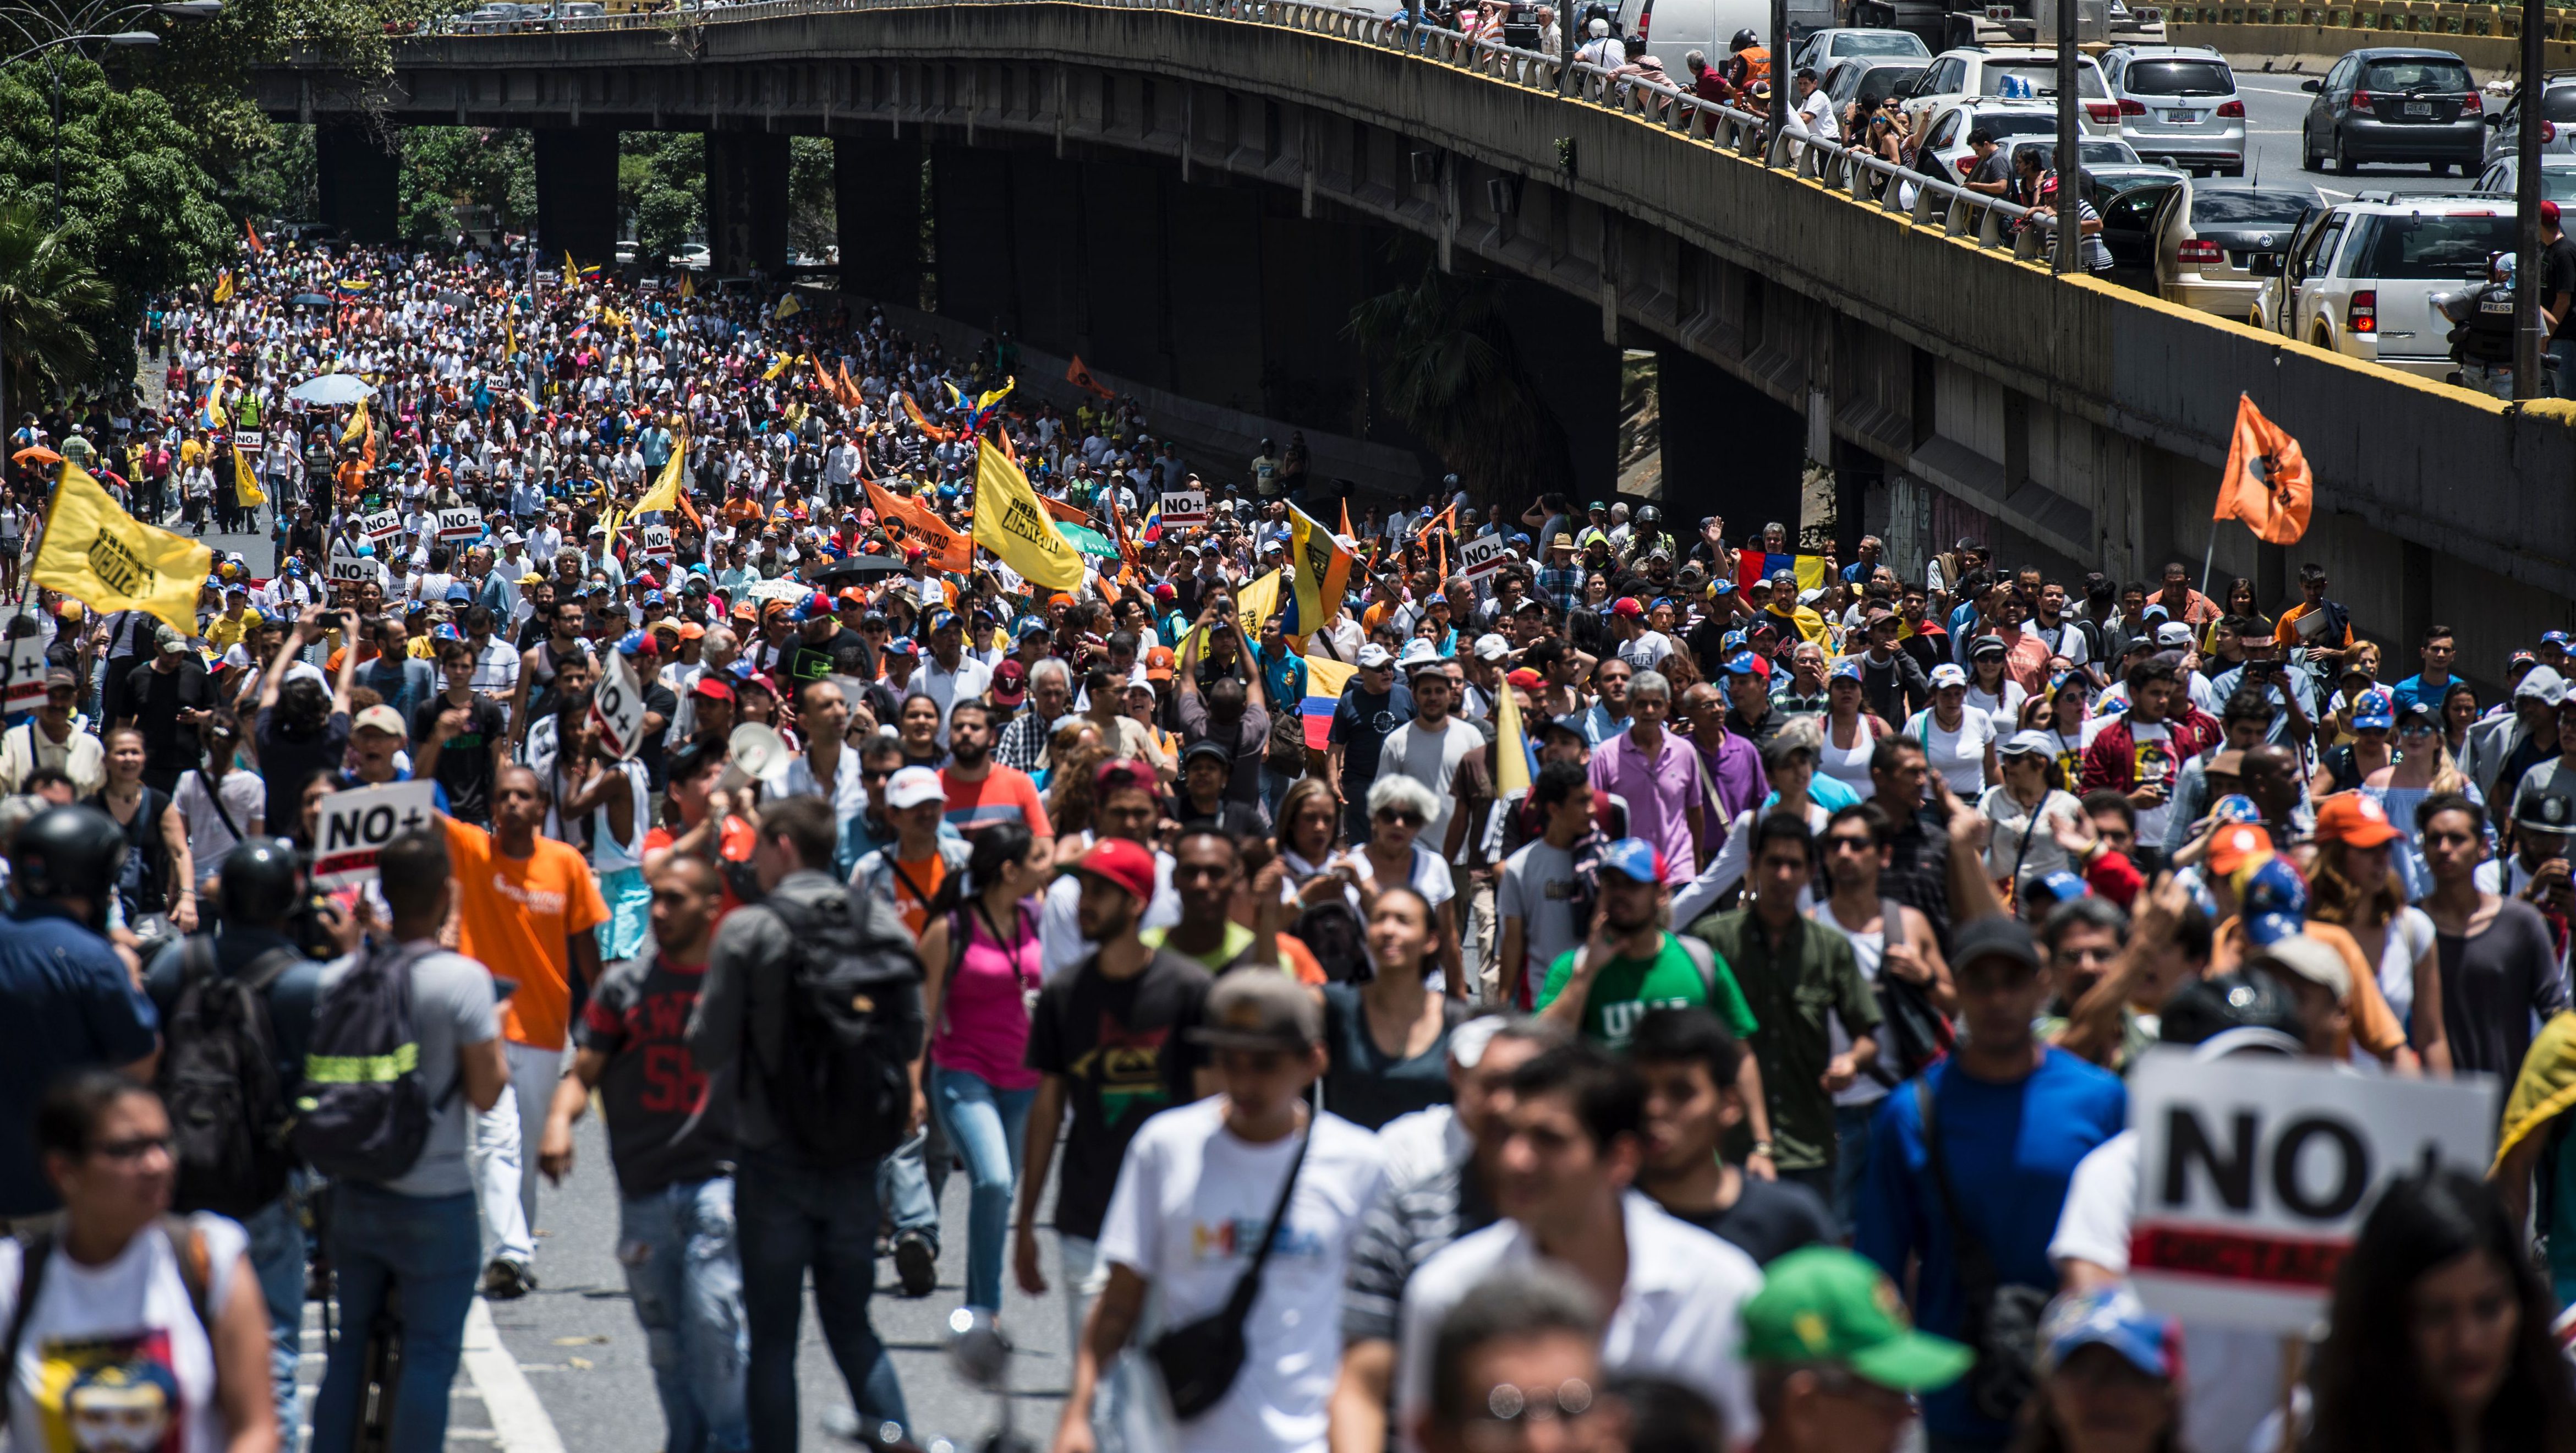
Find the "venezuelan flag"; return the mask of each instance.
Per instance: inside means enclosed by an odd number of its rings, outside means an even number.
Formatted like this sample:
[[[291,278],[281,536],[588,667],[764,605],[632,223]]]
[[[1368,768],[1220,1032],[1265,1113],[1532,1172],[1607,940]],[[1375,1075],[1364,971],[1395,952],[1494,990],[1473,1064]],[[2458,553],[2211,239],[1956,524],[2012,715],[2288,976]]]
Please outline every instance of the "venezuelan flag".
[[[579,278],[585,282],[598,280],[603,270],[602,265],[594,264],[581,267],[579,271]]]
[[[1801,591],[1824,586],[1828,581],[1828,569],[1824,557],[1804,554],[1769,553],[1750,549],[1738,551],[1737,585],[1740,590],[1781,570],[1792,570]]]
[[[1304,658],[1308,669],[1307,691],[1300,707],[1308,748],[1320,750],[1327,746],[1330,727],[1340,697],[1356,669],[1355,665],[1309,654]]]
[[[1161,532],[1160,507],[1158,498],[1149,508],[1141,523],[1141,527],[1136,537],[1137,541],[1150,547],[1159,542]]]
[[[360,295],[373,291],[373,283],[370,279],[342,277],[335,280],[335,289],[343,294]]]

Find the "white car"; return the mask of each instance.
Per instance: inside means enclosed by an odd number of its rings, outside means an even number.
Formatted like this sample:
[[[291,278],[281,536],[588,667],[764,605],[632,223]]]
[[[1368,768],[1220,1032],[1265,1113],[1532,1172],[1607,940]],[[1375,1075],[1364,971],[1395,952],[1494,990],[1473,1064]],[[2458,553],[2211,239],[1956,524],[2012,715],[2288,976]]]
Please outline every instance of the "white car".
[[[2545,76],[2541,108],[2542,122],[2541,149],[2544,156],[2576,154],[2576,76],[2561,74]],[[2517,85],[2512,96],[2498,109],[2488,113],[2487,124],[2493,131],[2487,142],[2486,159],[2490,162],[2519,155],[2520,90]]]
[[[682,244],[665,259],[668,265],[685,269],[702,270],[711,265],[711,249],[707,244],[693,242]]]
[[[2541,194],[2544,199],[2559,202],[2563,207],[2576,201],[2576,155],[2551,152],[2541,158]],[[2518,194],[2518,157],[2508,154],[2493,159],[2479,177],[2472,191],[2478,194],[2512,198]]]
[[[2121,135],[2142,154],[2200,173],[2236,177],[2245,175],[2247,116],[2230,64],[2213,50],[2199,47],[2125,46],[2110,50],[2102,57],[2107,80],[2119,109]]]
[[[2057,92],[2057,57],[2054,48],[1958,48],[1936,56],[1902,107],[1918,136],[1925,134],[1924,126],[1940,109],[1952,103],[1982,98],[2054,100]],[[2088,135],[2111,137],[2119,136],[2119,106],[2112,98],[2098,63],[2089,55],[2078,57],[2078,96],[2081,101],[2082,126]]]
[[[1820,76],[1836,62],[1851,57],[1929,60],[1932,53],[1919,37],[1905,30],[1838,27],[1814,31],[1796,51],[1790,72],[1805,68],[1816,68]]]
[[[2302,222],[2284,257],[2255,260],[2265,279],[2248,320],[2253,326],[2439,382],[2456,368],[2448,355],[2449,321],[2432,305],[2432,296],[2485,282],[2490,258],[2515,247],[2515,215],[2509,199],[2478,195],[2368,193],[2312,214]]]
[[[2054,104],[2035,101],[1985,99],[1972,102],[1954,102],[1945,106],[1922,132],[1916,155],[1917,170],[1938,174],[1954,182],[1963,181],[1975,165],[1975,156],[1967,141],[1968,133],[1983,128],[2008,156],[2021,144],[2053,145],[2058,131]]]

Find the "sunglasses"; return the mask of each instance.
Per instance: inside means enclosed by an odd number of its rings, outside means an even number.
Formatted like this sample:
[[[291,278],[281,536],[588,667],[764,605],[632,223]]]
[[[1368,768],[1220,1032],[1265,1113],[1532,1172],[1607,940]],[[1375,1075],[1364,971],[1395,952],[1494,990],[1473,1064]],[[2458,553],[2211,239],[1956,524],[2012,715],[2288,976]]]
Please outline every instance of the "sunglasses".
[[[1374,818],[1379,822],[1398,823],[1419,828],[1427,821],[1420,813],[1387,808],[1376,813]]]

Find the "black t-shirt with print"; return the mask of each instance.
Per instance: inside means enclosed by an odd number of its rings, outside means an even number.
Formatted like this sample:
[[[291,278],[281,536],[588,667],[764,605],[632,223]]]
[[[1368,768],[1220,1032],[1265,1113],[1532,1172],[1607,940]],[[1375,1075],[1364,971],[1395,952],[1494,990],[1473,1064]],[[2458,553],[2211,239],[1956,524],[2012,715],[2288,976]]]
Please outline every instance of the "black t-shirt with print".
[[[1096,1240],[1128,1144],[1150,1114],[1190,1100],[1193,1073],[1204,1052],[1186,1036],[1200,1021],[1212,976],[1192,959],[1158,949],[1139,975],[1115,980],[1100,972],[1096,955],[1042,987],[1027,1046],[1028,1067],[1064,1078],[1072,1123],[1062,1158],[1055,1223],[1060,1234]]]
[[[1715,1213],[1674,1213],[1678,1218],[1712,1233],[1740,1248],[1761,1266],[1789,1252],[1814,1244],[1839,1244],[1830,1212],[1812,1189],[1791,1181],[1766,1181],[1746,1173],[1741,1178],[1741,1192],[1733,1205]]]
[[[576,1046],[609,1056],[598,1082],[613,1165],[623,1196],[643,1196],[680,1182],[700,1180],[720,1174],[733,1149],[732,1093],[710,1094],[708,1076],[696,1067],[684,1033],[701,989],[705,965],[679,966],[650,951],[606,970],[581,1009],[575,1031]]]
[[[466,706],[469,716],[466,726],[442,743],[433,778],[447,792],[449,814],[461,821],[488,828],[494,774],[491,744],[506,734],[505,714],[497,703],[477,693]],[[411,741],[427,742],[441,716],[453,706],[443,693],[418,706],[412,714]]]

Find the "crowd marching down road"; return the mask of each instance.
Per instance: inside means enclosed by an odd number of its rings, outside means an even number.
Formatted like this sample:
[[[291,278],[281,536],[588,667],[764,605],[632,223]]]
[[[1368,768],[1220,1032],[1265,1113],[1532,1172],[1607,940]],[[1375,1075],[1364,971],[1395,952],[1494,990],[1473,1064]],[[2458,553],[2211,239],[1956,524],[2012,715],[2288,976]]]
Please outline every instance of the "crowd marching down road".
[[[1870,537],[1846,560],[1797,527],[1444,482],[1427,498],[1354,500],[1317,474],[1301,437],[1245,460],[1195,457],[1075,363],[1078,407],[1037,402],[1004,351],[956,358],[828,291],[630,281],[513,254],[270,240],[251,230],[233,269],[151,309],[135,388],[14,420],[0,520],[0,863],[0,1356],[10,1450],[732,1450],[978,1441],[1003,1421],[1057,1453],[1505,1453],[1509,1450],[2505,1450],[2576,1448],[2576,1382],[2551,1330],[2576,1294],[2576,1021],[2568,991],[2576,726],[2564,632],[2470,661],[2453,626],[2375,641],[2313,565],[2284,602],[2241,580],[2057,578],[1969,539],[1903,562]],[[2247,407],[2216,526],[2296,547],[2313,494],[2295,444]]]

